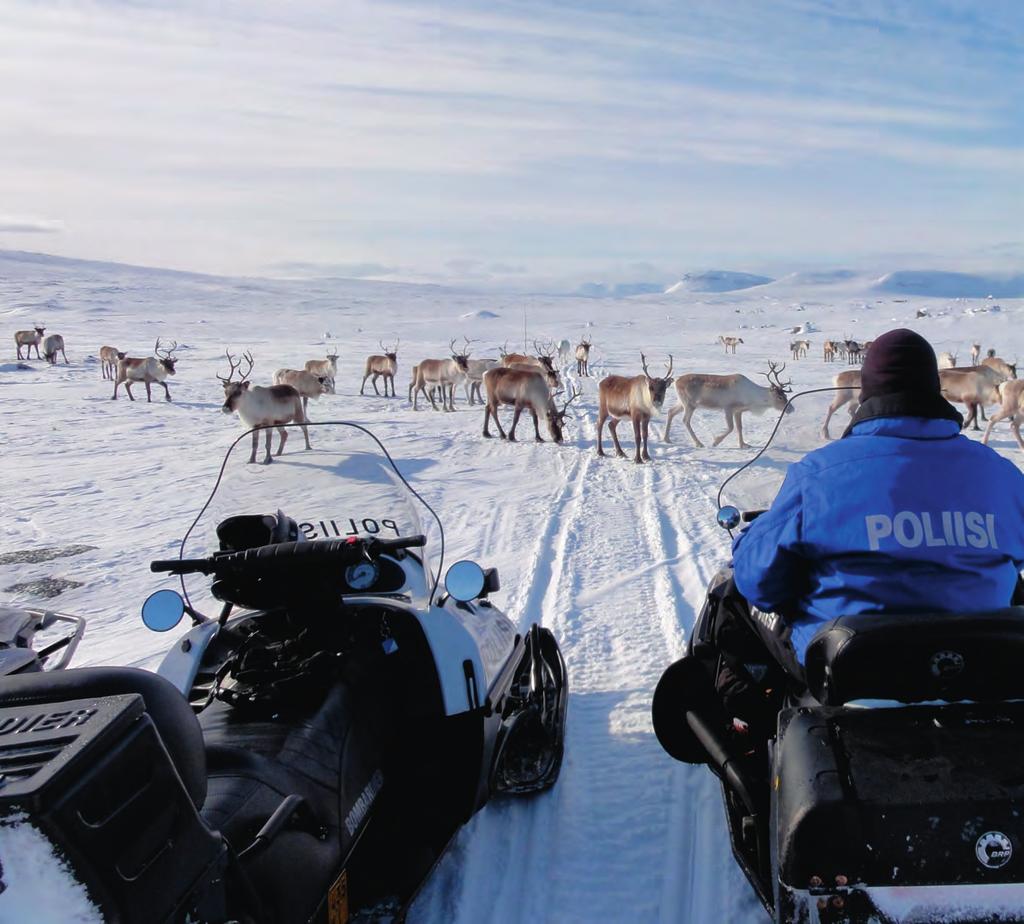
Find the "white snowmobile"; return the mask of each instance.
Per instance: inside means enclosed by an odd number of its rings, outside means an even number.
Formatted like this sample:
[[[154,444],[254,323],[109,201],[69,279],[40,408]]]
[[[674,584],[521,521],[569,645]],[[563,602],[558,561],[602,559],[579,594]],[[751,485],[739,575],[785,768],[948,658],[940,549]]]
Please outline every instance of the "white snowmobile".
[[[157,674],[125,667],[64,669],[81,635],[81,620],[35,611],[8,611],[0,623],[0,752],[0,825],[28,821],[47,836],[109,922],[345,922],[351,919],[400,921],[454,834],[493,794],[541,792],[557,780],[562,758],[567,697],[566,669],[554,636],[535,624],[521,631],[487,599],[498,587],[497,574],[468,561],[454,563],[439,587],[445,547],[441,522],[400,473],[373,433],[355,423],[309,424],[314,450],[281,456],[270,466],[250,465],[246,434],[229,449],[211,493],[181,544],[178,559],[151,563],[154,571],[181,575],[181,590],[159,589],[143,605],[143,620],[154,631],[171,631],[186,613],[194,627],[173,642]],[[427,512],[440,560],[433,572],[418,508]],[[64,626],[66,634],[33,651],[33,634]]]
[[[773,921],[789,924],[820,922],[1024,922],[1024,606],[986,613],[855,615],[823,625],[808,648],[803,669],[787,649],[779,615],[737,610],[728,567],[713,579],[684,656],[663,673],[653,698],[653,722],[660,744],[676,760],[708,766],[721,780],[728,829],[735,858]],[[761,467],[756,484],[747,487],[747,511],[719,502],[718,523],[730,531],[755,518],[778,485]],[[773,453],[777,473],[817,442],[811,430]],[[725,692],[740,687],[750,722],[740,722]]]

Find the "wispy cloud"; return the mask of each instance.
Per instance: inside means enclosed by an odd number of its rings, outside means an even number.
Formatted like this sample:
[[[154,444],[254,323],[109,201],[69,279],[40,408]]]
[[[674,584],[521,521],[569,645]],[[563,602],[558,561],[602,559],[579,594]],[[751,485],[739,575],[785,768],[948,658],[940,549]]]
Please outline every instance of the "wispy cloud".
[[[25,234],[50,234],[60,232],[63,226],[60,221],[0,215],[0,233]]]
[[[0,98],[6,140],[0,151],[0,199],[14,212],[60,214],[68,224],[60,239],[65,252],[216,270],[256,271],[285,264],[348,267],[351,275],[382,276],[400,266],[451,274],[450,261],[464,261],[467,276],[490,272],[489,263],[520,267],[635,259],[655,262],[802,259],[845,248],[848,255],[925,241],[947,254],[1013,237],[1024,202],[1024,120],[1019,109],[1024,28],[1016,2],[877,0],[645,0],[639,3],[452,0],[443,4],[403,0],[300,0],[286,5],[263,0],[180,0],[172,5],[96,0],[70,0],[56,7],[12,0],[0,38],[0,81],[24,90]],[[0,230],[28,234],[48,229],[28,223]]]

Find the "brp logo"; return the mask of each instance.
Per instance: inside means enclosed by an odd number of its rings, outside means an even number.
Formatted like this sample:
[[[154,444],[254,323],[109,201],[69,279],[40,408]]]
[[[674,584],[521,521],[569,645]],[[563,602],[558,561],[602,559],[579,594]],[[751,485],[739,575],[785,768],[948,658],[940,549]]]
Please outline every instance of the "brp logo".
[[[930,661],[930,670],[934,677],[941,679],[947,679],[958,675],[963,672],[965,665],[965,658],[957,652],[951,651],[939,651],[932,655]]]
[[[993,831],[984,834],[978,838],[975,847],[976,856],[980,864],[989,869],[998,869],[1006,865],[1012,857],[1013,847],[1009,838],[1001,832]]]

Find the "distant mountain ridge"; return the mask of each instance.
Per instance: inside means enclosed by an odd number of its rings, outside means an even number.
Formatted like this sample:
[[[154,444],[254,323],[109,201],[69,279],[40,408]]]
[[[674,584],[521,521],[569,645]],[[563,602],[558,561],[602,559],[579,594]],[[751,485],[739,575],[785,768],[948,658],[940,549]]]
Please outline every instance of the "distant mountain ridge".
[[[664,294],[730,292],[768,284],[775,281],[770,277],[740,272],[717,270],[711,270],[706,272],[684,274],[681,279],[664,290]]]

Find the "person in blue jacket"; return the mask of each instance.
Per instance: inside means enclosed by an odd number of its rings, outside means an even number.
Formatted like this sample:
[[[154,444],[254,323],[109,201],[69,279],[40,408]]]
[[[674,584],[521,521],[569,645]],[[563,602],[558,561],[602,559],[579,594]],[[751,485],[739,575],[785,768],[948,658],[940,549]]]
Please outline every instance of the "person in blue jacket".
[[[737,537],[733,546],[735,587],[758,611],[780,614],[791,631],[790,640],[800,664],[816,631],[835,617],[870,612],[972,612],[1009,606],[1024,562],[1024,476],[1014,463],[961,434],[962,416],[942,397],[935,354],[925,338],[907,329],[889,331],[875,340],[863,364],[860,406],[841,440],[811,452],[790,467],[772,507]]]

